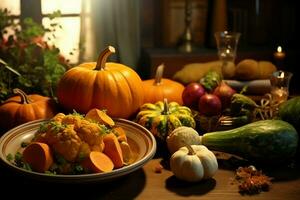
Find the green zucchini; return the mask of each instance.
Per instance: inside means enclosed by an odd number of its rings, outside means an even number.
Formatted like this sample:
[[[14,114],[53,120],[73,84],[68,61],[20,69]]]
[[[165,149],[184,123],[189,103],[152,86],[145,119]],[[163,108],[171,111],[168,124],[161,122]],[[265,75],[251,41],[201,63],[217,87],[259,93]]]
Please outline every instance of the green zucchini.
[[[294,126],[299,133],[300,129],[300,96],[298,96],[290,99],[280,105],[278,115],[280,119],[288,122]]]
[[[204,134],[201,138],[201,143],[207,147],[211,150],[214,150],[233,154],[241,157],[246,159],[250,161],[260,162],[264,163],[273,162],[278,163],[285,160],[289,160],[294,157],[297,150],[298,142],[298,135],[296,129],[292,125],[287,122],[280,120],[261,120],[230,130],[213,132]]]

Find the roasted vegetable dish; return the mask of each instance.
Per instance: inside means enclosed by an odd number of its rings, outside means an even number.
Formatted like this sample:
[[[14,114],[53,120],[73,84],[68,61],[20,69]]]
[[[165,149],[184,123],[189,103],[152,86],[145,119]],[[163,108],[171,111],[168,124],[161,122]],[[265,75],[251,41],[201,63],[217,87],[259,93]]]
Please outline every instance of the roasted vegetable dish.
[[[133,162],[134,158],[132,156],[130,147],[127,141],[126,133],[122,127],[117,126],[111,118],[103,111],[97,109],[93,109],[85,116],[75,113],[66,115],[60,112],[50,120],[40,125],[39,129],[32,140],[27,144],[22,144],[20,150],[15,156],[9,155],[11,161],[18,166],[30,170],[44,173],[59,174],[80,174],[112,171],[113,169],[120,168]]]

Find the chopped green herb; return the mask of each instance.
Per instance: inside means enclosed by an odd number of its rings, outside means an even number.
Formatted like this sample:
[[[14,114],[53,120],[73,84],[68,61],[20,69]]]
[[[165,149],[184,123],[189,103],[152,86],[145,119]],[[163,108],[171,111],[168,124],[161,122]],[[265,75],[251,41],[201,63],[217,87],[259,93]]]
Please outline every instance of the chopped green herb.
[[[84,160],[86,157],[86,156],[83,152],[79,152],[78,158],[79,162]]]
[[[54,121],[50,121],[48,124],[49,127],[50,125],[50,130],[54,132],[54,133],[58,133],[59,132],[63,129],[66,128],[67,125],[59,123],[59,122]]]
[[[76,111],[76,110],[73,109],[73,113],[71,115],[80,117],[82,120],[84,117],[84,116]]]
[[[55,160],[56,160],[58,165],[63,165],[67,163],[67,162],[61,155],[57,154],[55,154]]]
[[[13,158],[14,163],[12,164],[14,164],[18,167],[22,168],[29,171],[32,171],[31,166],[27,163],[23,161],[23,157],[22,153],[18,152],[14,155],[14,160]],[[10,154],[6,156],[10,158],[7,159],[11,159],[13,157],[11,154]],[[12,163],[12,160],[11,161]]]
[[[10,162],[12,162],[14,158],[12,154],[10,152],[6,157],[6,159]]]
[[[46,132],[48,128],[48,122],[45,122],[41,123],[41,124],[39,128],[38,132]]]
[[[84,173],[84,170],[82,166],[78,164],[76,164],[75,166],[74,164],[73,173],[76,174],[80,174]]]
[[[28,163],[24,162],[22,168],[29,171],[32,171],[31,167]]]
[[[56,175],[57,174],[56,171],[45,171],[45,174],[52,175]]]
[[[110,132],[111,130],[109,128],[102,124],[98,124],[98,127],[99,125],[101,132],[100,130],[100,134],[104,134],[103,133],[105,134]]]
[[[57,163],[53,163],[50,167],[50,168],[51,169],[47,170],[53,174],[60,174],[57,172],[61,171],[59,169],[59,165],[58,167]]]
[[[14,157],[15,162],[17,163],[21,163],[22,161],[23,155],[19,152],[17,152]]]
[[[24,148],[28,146],[29,144],[29,142],[22,142],[21,145],[22,148]]]

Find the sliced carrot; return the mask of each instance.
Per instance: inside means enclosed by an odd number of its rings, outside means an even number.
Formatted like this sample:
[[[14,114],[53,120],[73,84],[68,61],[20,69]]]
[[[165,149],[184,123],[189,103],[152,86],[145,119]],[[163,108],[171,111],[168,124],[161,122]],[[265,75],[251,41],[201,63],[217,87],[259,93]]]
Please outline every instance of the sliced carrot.
[[[112,129],[113,131],[116,135],[119,142],[123,142],[121,141],[127,142],[127,137],[125,132],[123,128],[121,127],[117,127],[119,126],[115,127]]]
[[[111,127],[115,125],[115,123],[111,117],[106,114],[107,113],[103,111],[96,108],[92,108],[94,109],[89,110],[87,114],[85,116],[86,119],[89,119],[94,120],[102,124],[106,125],[111,126]]]
[[[23,152],[23,157],[24,161],[30,165],[34,171],[40,172],[44,172],[48,170],[53,163],[53,158],[50,147],[47,144],[38,142],[33,142],[26,147]]]
[[[109,157],[110,157],[113,163],[115,168],[119,168],[123,166],[124,165],[122,151],[120,144],[115,134],[112,133],[108,133],[110,134],[105,135],[103,139],[104,145],[105,146],[103,152],[104,153]]]
[[[113,162],[112,161],[108,156],[101,152],[97,151],[91,151],[89,155],[81,164],[84,169],[97,173],[102,172],[109,172],[113,170],[114,166]]]
[[[122,141],[121,143],[120,141],[120,145],[122,150],[123,159],[124,161],[127,165],[132,163],[133,161],[132,156],[133,158],[131,149],[128,143],[124,141]]]

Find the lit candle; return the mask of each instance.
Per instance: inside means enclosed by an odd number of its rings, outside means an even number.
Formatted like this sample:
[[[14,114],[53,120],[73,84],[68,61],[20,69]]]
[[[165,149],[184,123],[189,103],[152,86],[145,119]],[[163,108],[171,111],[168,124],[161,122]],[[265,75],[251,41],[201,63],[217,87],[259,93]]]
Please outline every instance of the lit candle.
[[[281,46],[279,46],[278,45],[277,50],[274,54],[275,61],[276,60],[284,60],[285,56],[286,56],[285,53],[285,51],[284,53]]]

